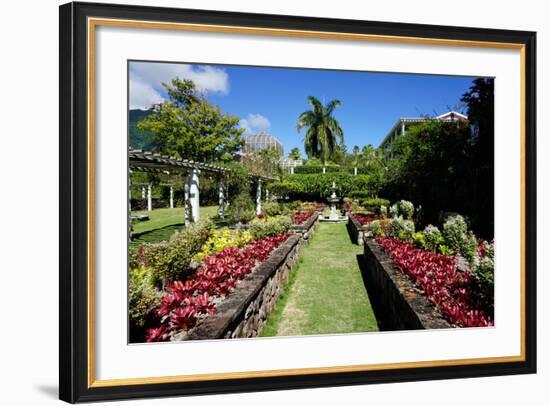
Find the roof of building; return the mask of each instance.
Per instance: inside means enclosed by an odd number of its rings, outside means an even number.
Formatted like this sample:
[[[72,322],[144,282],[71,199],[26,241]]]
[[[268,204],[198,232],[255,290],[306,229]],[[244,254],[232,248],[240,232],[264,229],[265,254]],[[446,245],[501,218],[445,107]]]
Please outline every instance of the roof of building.
[[[248,135],[244,137],[245,143],[243,151],[245,153],[257,152],[258,151],[265,148],[274,149],[278,150],[281,155],[284,155],[284,147],[282,143],[274,136],[266,132],[261,132],[252,135]]]
[[[380,144],[381,148],[385,146],[391,138],[395,131],[399,129],[402,124],[409,124],[425,122],[435,120],[448,122],[453,121],[463,120],[467,120],[469,118],[467,116],[461,113],[454,111],[450,111],[443,114],[439,115],[435,117],[417,117],[413,118],[409,117],[403,117],[399,118],[389,131],[386,136]]]

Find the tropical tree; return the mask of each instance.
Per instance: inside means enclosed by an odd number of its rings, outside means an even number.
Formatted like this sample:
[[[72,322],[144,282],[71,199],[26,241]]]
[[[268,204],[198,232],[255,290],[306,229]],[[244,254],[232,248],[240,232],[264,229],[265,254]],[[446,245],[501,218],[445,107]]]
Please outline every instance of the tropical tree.
[[[360,149],[359,146],[355,145],[352,150],[353,152],[353,162],[354,166],[357,166],[359,162]]]
[[[320,159],[324,164],[334,156],[337,146],[344,144],[344,134],[338,122],[333,116],[333,111],[342,103],[338,100],[333,100],[329,102],[324,106],[317,98],[309,95],[308,99],[311,109],[304,112],[299,116],[297,126],[298,134],[302,128],[307,128],[304,139],[305,151],[309,158],[315,157]]]
[[[300,148],[294,147],[289,153],[288,157],[291,159],[296,160],[300,160],[301,158],[301,153],[299,149]]]
[[[197,91],[194,83],[190,80],[183,80],[175,78],[170,85],[162,83],[167,91],[169,99],[162,102],[157,112],[146,117],[138,123],[137,127],[141,130],[148,132],[161,153],[182,158],[204,161],[213,161],[217,160],[230,161],[232,157],[242,146],[244,141],[241,136],[244,130],[238,127],[239,118],[224,113],[218,108],[213,106]]]

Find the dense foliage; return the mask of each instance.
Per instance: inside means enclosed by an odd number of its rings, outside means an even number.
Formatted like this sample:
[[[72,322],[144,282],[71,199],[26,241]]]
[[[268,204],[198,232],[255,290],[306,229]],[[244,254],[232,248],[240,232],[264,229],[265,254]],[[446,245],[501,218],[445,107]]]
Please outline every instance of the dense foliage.
[[[255,265],[264,261],[270,254],[274,250],[288,238],[287,233],[277,236],[255,241],[241,248],[235,247],[228,247],[217,253],[205,258],[203,266],[190,278],[184,281],[177,280],[167,288],[167,293],[163,295],[157,308],[157,312],[160,319],[160,326],[156,328],[150,328],[147,332],[147,341],[167,341],[174,333],[192,328],[200,317],[217,312],[213,301],[217,298],[226,296],[234,286],[236,282],[252,271]]]
[[[182,158],[203,161],[223,160],[227,161],[231,160],[233,155],[240,149],[243,144],[242,134],[244,130],[238,126],[239,118],[222,113],[220,109],[211,105],[197,90],[194,83],[190,80],[181,80],[175,77],[170,85],[163,83],[170,99],[162,102],[160,108],[153,114],[148,115],[138,123],[137,128],[149,134],[161,153]]]
[[[493,79],[477,79],[461,100],[466,104],[469,122],[441,122],[435,120],[417,124],[408,129],[404,136],[398,137],[393,145],[391,153],[393,158],[388,166],[386,181],[383,188],[383,194],[397,200],[403,198],[414,201],[422,206],[425,223],[433,223],[437,220],[440,210],[458,212],[468,216],[477,235],[492,239],[494,230],[494,132]]]
[[[249,231],[237,229],[235,230],[225,229],[213,230],[210,234],[208,239],[204,244],[201,250],[194,256],[194,260],[201,261],[208,256],[221,251],[226,247],[235,246],[240,247],[246,245],[252,240],[252,236]]]
[[[269,218],[261,219],[256,219],[250,223],[250,226],[249,230],[251,234],[253,239],[257,240],[285,233],[289,230],[292,224],[290,218],[286,216],[277,216]]]
[[[486,300],[477,293],[475,284],[469,273],[457,271],[456,260],[453,256],[446,256],[416,248],[408,242],[393,238],[379,237],[376,240],[394,261],[400,270],[412,278],[422,289],[427,298],[434,303],[451,323],[463,327],[481,327],[493,325],[493,315],[489,312],[490,307]]]
[[[156,284],[169,281],[175,280],[184,276],[189,272],[190,264],[194,256],[199,252],[209,236],[213,225],[207,221],[202,221],[193,224],[173,234],[169,240],[153,244],[144,244],[139,247],[132,261],[132,267],[144,266],[152,270],[152,277]]]

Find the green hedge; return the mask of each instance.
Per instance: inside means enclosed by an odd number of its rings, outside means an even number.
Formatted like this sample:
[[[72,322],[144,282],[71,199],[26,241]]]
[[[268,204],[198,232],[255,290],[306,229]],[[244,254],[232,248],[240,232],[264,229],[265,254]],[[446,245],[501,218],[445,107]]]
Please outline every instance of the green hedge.
[[[304,165],[302,166],[298,166],[294,168],[294,174],[323,174],[323,166],[315,165]],[[324,167],[326,173],[345,173],[354,174],[354,167],[332,166],[328,165]],[[365,167],[357,167],[357,174],[367,174],[369,169]]]
[[[336,192],[339,197],[344,197],[349,196],[352,192],[360,191],[364,193],[364,197],[376,196],[376,191],[372,189],[373,180],[371,176],[367,175],[359,175],[355,176],[349,173],[340,172],[338,173],[314,174],[296,174],[286,176],[284,180],[280,182],[275,182],[268,185],[269,190],[279,197],[289,197],[293,199],[308,200],[325,200],[332,192],[332,183],[336,183]]]

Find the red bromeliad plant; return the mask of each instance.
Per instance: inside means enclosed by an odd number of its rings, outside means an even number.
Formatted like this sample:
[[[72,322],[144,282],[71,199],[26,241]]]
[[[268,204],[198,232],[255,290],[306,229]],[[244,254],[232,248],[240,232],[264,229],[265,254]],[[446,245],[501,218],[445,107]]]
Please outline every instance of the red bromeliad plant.
[[[374,215],[370,215],[359,213],[353,213],[352,216],[362,225],[368,224],[369,223],[375,220],[378,220],[378,216]]]
[[[427,298],[438,306],[438,307],[451,323],[461,327],[481,327],[494,325],[492,318],[485,309],[489,308],[488,304],[478,297],[473,280],[470,274],[458,270],[455,257],[442,255],[413,247],[410,243],[397,239],[382,237],[377,237],[376,240],[394,261],[400,270],[409,276],[417,284],[422,288]]]
[[[294,214],[292,218],[292,223],[296,225],[298,225],[302,224],[310,218],[314,213],[313,211],[299,211]]]
[[[270,254],[289,237],[287,233],[255,241],[241,248],[237,247],[228,247],[221,251],[205,258],[203,266],[198,269],[190,279],[183,281],[177,281],[168,286],[157,307],[156,311],[161,320],[161,327],[147,329],[146,340],[149,342],[170,340],[170,333],[192,328],[196,323],[198,319],[206,315],[215,313],[216,309],[213,303],[214,299],[226,296],[234,286],[236,282],[252,271],[256,264],[265,261]]]

